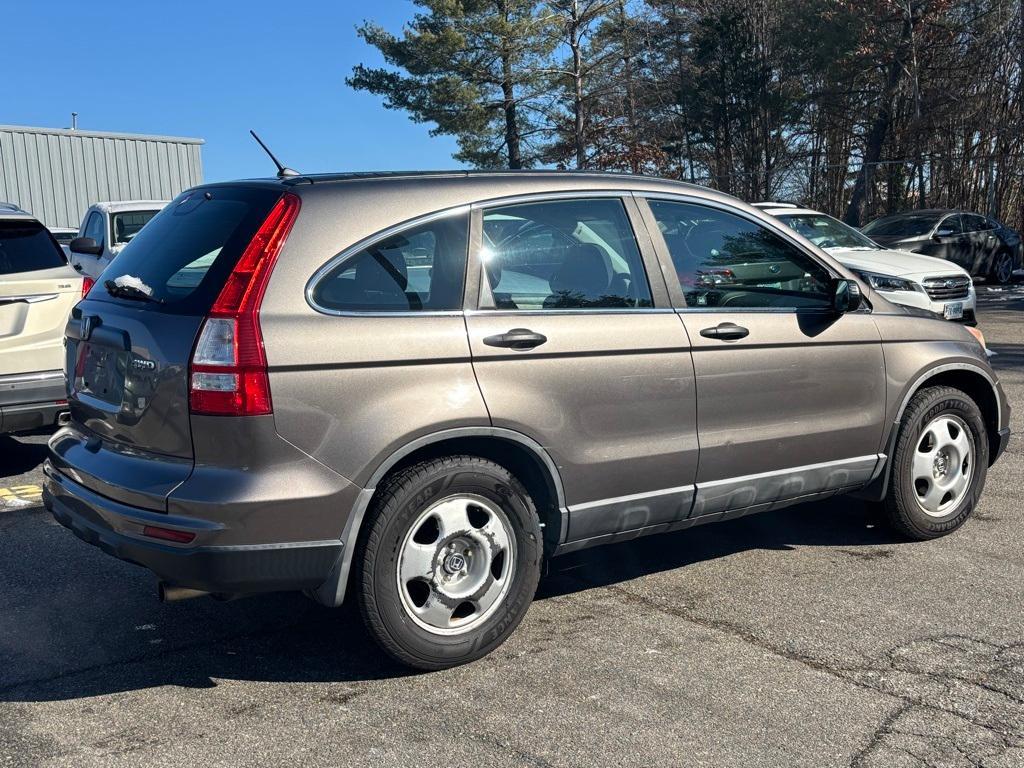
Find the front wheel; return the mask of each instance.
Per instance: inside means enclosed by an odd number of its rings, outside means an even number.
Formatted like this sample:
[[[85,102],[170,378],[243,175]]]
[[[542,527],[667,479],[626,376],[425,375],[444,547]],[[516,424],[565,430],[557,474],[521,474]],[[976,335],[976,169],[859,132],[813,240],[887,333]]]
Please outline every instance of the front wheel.
[[[457,456],[422,462],[397,473],[382,485],[374,504],[370,526],[359,547],[359,603],[367,627],[382,648],[400,662],[419,669],[437,670],[479,659],[504,642],[524,617],[538,585],[543,550],[541,532],[534,502],[522,484],[505,468],[479,457]]]
[[[938,386],[923,389],[910,400],[899,425],[885,505],[891,525],[912,539],[925,540],[948,534],[960,527],[974,510],[984,486],[989,456],[987,433],[982,415],[976,403],[962,391],[950,387]]]

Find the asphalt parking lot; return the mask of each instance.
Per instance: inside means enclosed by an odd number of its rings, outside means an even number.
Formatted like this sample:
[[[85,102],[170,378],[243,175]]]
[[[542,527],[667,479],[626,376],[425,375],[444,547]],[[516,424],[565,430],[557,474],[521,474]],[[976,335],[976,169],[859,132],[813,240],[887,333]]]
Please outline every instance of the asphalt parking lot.
[[[904,543],[887,531],[857,500],[843,498],[570,555],[555,561],[522,627],[497,653],[473,665],[441,673],[411,674],[389,662],[368,639],[352,607],[330,612],[297,595],[275,595],[223,603],[204,599],[163,606],[156,601],[154,577],[85,545],[54,522],[38,503],[46,435],[0,439],[0,766],[233,765],[664,766],[1020,766],[1024,765],[1024,479],[1021,466],[1024,401],[1024,286],[1000,291],[981,288],[980,325],[998,354],[995,363],[1015,410],[1009,453],[991,470],[982,504],[973,519],[954,536],[928,543]]]

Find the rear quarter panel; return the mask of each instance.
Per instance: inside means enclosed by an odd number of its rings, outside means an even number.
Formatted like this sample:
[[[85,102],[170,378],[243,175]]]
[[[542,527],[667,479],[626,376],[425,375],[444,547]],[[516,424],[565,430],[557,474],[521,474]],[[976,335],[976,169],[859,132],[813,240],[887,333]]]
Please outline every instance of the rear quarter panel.
[[[346,248],[390,226],[446,207],[443,201],[425,194],[396,195],[330,193],[303,194],[301,213],[274,270],[260,314],[269,367],[276,428],[282,437],[354,483],[365,486],[376,468],[392,453],[419,437],[453,427],[490,426],[489,417],[473,372],[465,323],[461,313],[440,316],[338,316],[319,313],[305,301],[306,285],[317,269]]]

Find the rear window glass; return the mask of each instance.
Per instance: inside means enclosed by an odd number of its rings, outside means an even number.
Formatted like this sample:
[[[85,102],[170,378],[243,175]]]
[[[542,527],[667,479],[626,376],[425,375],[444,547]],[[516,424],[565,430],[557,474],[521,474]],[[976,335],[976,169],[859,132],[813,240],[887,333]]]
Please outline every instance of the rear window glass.
[[[113,240],[114,245],[128,244],[142,228],[147,223],[158,214],[159,210],[149,210],[147,211],[137,211],[113,214],[112,218]]]
[[[40,222],[30,221],[0,220],[0,274],[10,274],[49,269],[65,265],[67,261],[62,251],[46,228]]]
[[[144,225],[103,272],[100,283],[119,278],[146,291],[156,302],[148,302],[112,297],[99,286],[89,297],[147,308],[160,307],[161,311],[188,313],[206,313],[240,255],[280,195],[280,190],[236,187],[211,187],[185,192]]]

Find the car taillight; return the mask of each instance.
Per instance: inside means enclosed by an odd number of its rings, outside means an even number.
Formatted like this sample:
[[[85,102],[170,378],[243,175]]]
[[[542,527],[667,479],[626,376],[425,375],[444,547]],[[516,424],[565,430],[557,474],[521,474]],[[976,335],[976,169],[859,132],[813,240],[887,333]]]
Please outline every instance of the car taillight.
[[[81,297],[84,299],[88,294],[95,283],[95,281],[92,277],[84,276],[82,283],[82,290]]]
[[[238,416],[271,414],[273,410],[263,341],[259,321],[259,310],[275,261],[298,215],[300,200],[295,194],[287,193],[276,203],[232,270],[204,322],[190,362],[190,410],[193,414]]]

